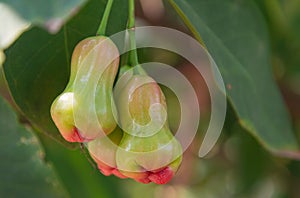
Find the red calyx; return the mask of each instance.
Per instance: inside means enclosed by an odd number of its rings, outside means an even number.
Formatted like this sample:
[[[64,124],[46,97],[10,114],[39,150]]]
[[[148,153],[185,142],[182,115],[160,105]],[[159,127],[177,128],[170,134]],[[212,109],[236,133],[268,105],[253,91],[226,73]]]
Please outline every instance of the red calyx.
[[[169,182],[172,178],[174,174],[173,170],[171,168],[167,167],[166,168],[157,172],[151,173],[148,178],[153,182],[157,184],[165,184]]]
[[[121,179],[128,178],[122,174],[117,168],[110,167],[106,165],[98,163],[98,168],[102,174],[106,176],[115,175],[115,176],[121,178]]]
[[[80,134],[76,127],[73,127],[71,134],[70,138],[69,136],[67,140],[70,142],[84,142],[85,140]]]
[[[80,143],[84,142],[88,142],[92,140],[93,139],[89,139],[82,137],[82,136],[79,131],[76,127],[73,127],[72,132],[71,130],[71,135],[67,137],[65,135],[64,137],[67,141],[72,142],[80,142]]]

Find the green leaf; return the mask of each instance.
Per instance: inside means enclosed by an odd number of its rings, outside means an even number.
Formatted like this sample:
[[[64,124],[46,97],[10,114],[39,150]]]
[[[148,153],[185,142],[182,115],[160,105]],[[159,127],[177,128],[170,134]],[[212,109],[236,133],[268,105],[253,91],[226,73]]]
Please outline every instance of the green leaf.
[[[45,163],[42,158],[44,153],[38,140],[31,132],[25,130],[25,128],[20,126],[16,121],[17,117],[13,111],[0,96],[0,136],[1,140],[0,149],[0,159],[1,157],[0,170],[1,177],[0,184],[0,197],[41,197],[43,194],[43,197],[67,197],[66,193],[63,189],[54,171],[50,165]]]
[[[6,57],[6,61],[4,64],[4,72],[12,95],[16,103],[27,119],[32,123],[36,130],[43,132],[68,146],[76,145],[78,144],[67,144],[58,131],[51,118],[50,113],[50,107],[53,101],[64,89],[68,81],[70,70],[70,60],[73,49],[78,42],[86,37],[95,35],[105,7],[106,2],[95,0],[91,0],[76,16],[69,21],[59,33],[52,35],[40,28],[34,27],[26,32],[9,48],[5,51]],[[122,0],[115,0],[110,18],[108,24],[108,36],[125,29],[127,18],[127,2]]]
[[[16,11],[20,16],[30,22],[35,23],[40,23],[38,24],[44,23],[52,19],[56,19],[61,18],[66,19],[70,14],[73,9],[79,6],[85,2],[87,1],[85,0],[50,0],[46,1],[34,0],[0,0],[0,1]]]
[[[255,137],[264,146],[273,153],[290,157],[300,158],[298,151],[298,146],[292,130],[290,119],[280,94],[273,78],[270,63],[270,53],[269,40],[263,17],[253,2],[246,0],[191,0],[187,1],[181,0],[169,0],[169,1],[182,18],[198,40],[204,43],[217,64],[227,87],[227,93],[228,99],[236,112],[238,118],[241,125]]]

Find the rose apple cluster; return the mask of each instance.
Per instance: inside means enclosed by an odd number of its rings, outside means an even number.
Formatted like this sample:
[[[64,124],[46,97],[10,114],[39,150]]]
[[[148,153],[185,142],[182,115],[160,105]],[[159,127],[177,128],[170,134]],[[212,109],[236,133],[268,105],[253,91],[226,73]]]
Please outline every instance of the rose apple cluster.
[[[54,101],[51,107],[51,115],[54,122],[64,139],[70,142],[86,142],[90,155],[97,164],[100,171],[105,175],[114,175],[120,178],[130,178],[142,183],[151,183],[164,184],[170,181],[180,166],[182,158],[182,149],[180,144],[173,135],[169,128],[167,118],[167,107],[165,97],[158,84],[144,72],[136,72],[132,69],[125,72],[123,68],[131,68],[127,66],[122,66],[117,83],[116,78],[119,68],[119,51],[115,44],[108,38],[104,36],[95,36],[82,40],[75,48],[72,55],[70,79],[65,89]],[[116,88],[118,84],[117,94],[113,94]]]

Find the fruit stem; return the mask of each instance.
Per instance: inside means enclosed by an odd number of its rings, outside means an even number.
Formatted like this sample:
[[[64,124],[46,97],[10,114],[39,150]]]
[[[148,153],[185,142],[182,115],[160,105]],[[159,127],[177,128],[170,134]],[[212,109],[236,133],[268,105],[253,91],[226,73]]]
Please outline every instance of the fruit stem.
[[[129,54],[129,65],[132,66],[137,66],[138,64],[138,57],[136,48],[135,27],[135,1],[133,0],[129,0],[129,16],[127,28],[128,28],[130,43],[130,49],[132,49]]]
[[[95,35],[105,35],[108,19],[110,14],[113,2],[113,0],[108,0],[104,12],[100,25],[97,31],[97,34]]]

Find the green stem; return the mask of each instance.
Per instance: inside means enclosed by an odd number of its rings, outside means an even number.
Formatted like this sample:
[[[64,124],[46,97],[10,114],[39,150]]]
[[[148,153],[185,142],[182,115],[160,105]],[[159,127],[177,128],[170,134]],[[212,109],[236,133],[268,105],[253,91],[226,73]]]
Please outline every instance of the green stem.
[[[133,0],[129,0],[129,13],[128,26],[127,24],[128,28],[129,29],[134,28],[135,26],[135,1]]]
[[[105,35],[107,24],[111,9],[112,8],[113,0],[108,0],[103,16],[99,27],[97,31],[97,35]]]
[[[132,66],[137,66],[138,64],[138,57],[136,48],[135,27],[135,4],[134,0],[129,0],[129,16],[127,28],[128,28],[130,43],[130,48],[132,49],[129,54],[129,65]]]

